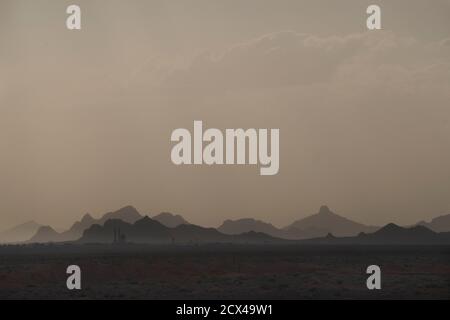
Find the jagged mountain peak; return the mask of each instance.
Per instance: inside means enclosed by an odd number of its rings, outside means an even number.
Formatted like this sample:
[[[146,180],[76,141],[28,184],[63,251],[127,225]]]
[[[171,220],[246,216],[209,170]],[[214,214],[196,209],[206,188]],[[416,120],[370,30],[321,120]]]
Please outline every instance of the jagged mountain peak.
[[[355,236],[361,232],[367,232],[369,233],[374,231],[378,228],[358,223],[337,214],[330,210],[330,208],[326,205],[322,205],[317,213],[311,215],[293,222],[292,224],[283,229],[295,234],[299,234],[298,238],[306,238],[323,237],[330,233],[337,237],[342,236]]]
[[[95,220],[90,213],[86,213],[82,218],[80,222],[83,223],[90,222]]]

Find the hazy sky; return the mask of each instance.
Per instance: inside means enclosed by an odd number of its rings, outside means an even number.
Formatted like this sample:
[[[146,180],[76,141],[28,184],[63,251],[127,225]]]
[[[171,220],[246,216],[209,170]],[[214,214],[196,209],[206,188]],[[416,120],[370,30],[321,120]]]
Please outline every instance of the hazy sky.
[[[129,204],[136,206],[143,214],[156,214],[162,211],[177,212],[193,223],[216,226],[226,218],[254,217],[282,226],[317,211],[322,204],[351,219],[370,224],[399,223],[408,224],[450,212],[450,0],[345,1],[323,0],[207,0],[153,1],[91,0],[87,1],[1,0],[0,8],[0,230],[31,219],[44,224],[67,226],[87,211],[96,216]],[[185,127],[191,129],[194,120],[203,120],[208,128],[280,128],[280,173],[275,176],[261,176],[255,166],[174,166],[170,159],[172,129]],[[383,30],[367,32],[365,23],[367,6],[373,3],[381,5]],[[75,3],[82,7],[82,31],[70,31],[65,28],[66,6]]]

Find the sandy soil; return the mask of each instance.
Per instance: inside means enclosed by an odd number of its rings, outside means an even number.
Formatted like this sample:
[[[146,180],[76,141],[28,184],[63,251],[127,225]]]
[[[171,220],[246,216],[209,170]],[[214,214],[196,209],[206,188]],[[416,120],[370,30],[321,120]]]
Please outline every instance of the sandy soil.
[[[450,247],[383,247],[277,246],[234,246],[230,245],[187,247],[165,246],[79,246],[68,245],[64,246],[16,247],[0,247],[0,299],[241,299],[450,299]],[[82,272],[82,291],[69,291],[66,287],[66,267],[71,264],[80,265]],[[366,267],[371,264],[380,265],[382,272],[382,290],[368,290],[366,286]]]

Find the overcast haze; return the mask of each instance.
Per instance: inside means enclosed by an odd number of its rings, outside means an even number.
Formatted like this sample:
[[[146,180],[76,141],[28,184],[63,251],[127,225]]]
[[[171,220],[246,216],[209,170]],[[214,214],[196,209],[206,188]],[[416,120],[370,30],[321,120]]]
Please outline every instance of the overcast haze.
[[[326,204],[335,212],[362,223],[380,225],[390,222],[409,224],[450,212],[450,0],[358,1],[277,0],[269,1],[41,1],[2,0],[0,4],[0,230],[31,219],[58,227],[67,226],[87,211],[96,216],[129,204],[133,205],[145,215],[168,211],[181,214],[192,223],[215,226],[228,218],[254,217],[281,226],[318,211],[319,205]],[[170,159],[172,129],[185,127],[192,130],[193,120],[203,120],[207,128],[280,128],[280,172],[274,176],[260,176],[257,166],[174,166]],[[365,9],[371,2],[381,5],[383,30],[367,32],[365,26]],[[82,31],[68,31],[65,27],[65,8],[74,2],[82,7]]]

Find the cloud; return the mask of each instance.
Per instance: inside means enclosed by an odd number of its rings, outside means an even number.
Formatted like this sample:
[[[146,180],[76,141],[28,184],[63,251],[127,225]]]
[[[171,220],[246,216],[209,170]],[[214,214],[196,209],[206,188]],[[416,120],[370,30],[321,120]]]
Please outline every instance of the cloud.
[[[284,31],[265,35],[244,43],[233,46],[219,55],[204,53],[196,57],[188,68],[175,70],[169,73],[162,86],[179,92],[184,90],[216,93],[222,91],[236,91],[283,88],[318,84],[347,85],[413,85],[441,86],[443,80],[445,84],[450,84],[448,68],[450,61],[448,39],[436,43],[426,44],[409,37],[400,37],[391,32],[370,32],[345,36],[321,37],[297,33],[292,31]]]

